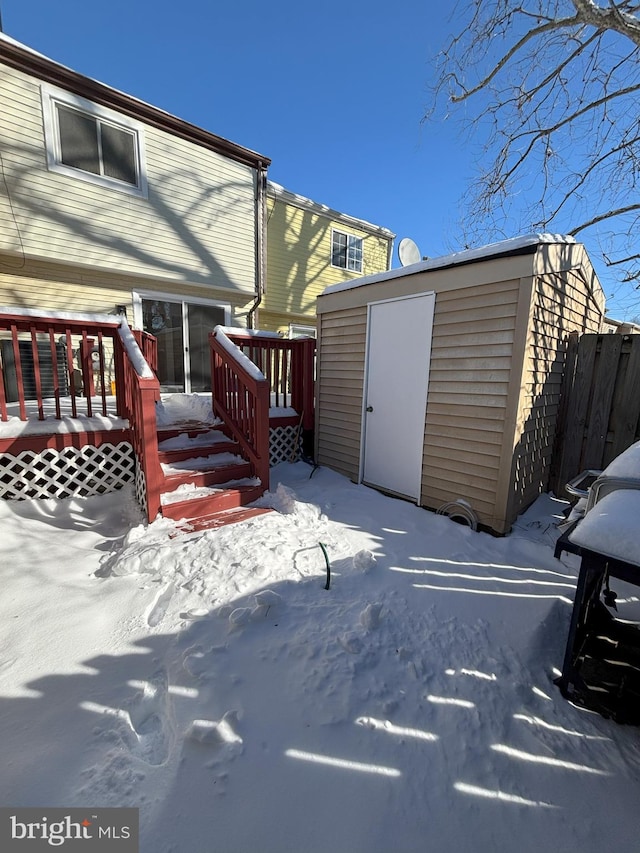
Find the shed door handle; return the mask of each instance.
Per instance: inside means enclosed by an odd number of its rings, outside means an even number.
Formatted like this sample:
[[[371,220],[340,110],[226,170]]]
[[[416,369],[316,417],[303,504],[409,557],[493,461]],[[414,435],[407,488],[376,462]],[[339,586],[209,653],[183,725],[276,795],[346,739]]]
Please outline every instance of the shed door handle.
[[[370,405],[366,407],[366,411],[369,412],[373,412],[373,406]]]

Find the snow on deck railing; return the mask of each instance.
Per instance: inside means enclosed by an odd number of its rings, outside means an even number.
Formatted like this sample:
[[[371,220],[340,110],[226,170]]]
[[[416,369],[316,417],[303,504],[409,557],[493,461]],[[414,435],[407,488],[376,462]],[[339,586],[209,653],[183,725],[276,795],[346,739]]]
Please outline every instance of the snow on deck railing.
[[[6,315],[62,323],[80,324],[97,326],[104,325],[115,327],[123,320],[122,315],[118,315],[98,313],[64,312],[39,309],[31,309],[15,306],[0,306],[0,316]]]
[[[124,349],[128,356],[137,375],[144,379],[154,378],[154,373],[144,356],[126,320],[123,317],[118,328],[118,333],[122,342]]]
[[[265,381],[266,378],[264,374],[251,359],[244,354],[240,348],[229,337],[230,334],[244,334],[253,330],[236,329],[217,325],[214,330],[214,335],[216,339],[220,344],[243,369],[257,381]]]
[[[265,330],[259,330],[240,327],[231,327],[219,325],[215,327],[215,331],[220,331],[229,337],[236,336],[283,340],[282,336],[278,333]]]

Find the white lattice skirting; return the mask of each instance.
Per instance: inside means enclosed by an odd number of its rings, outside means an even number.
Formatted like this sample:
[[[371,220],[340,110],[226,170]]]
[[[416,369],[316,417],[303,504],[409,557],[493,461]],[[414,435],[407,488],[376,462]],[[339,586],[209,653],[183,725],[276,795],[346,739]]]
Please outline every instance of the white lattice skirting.
[[[134,453],[134,467],[135,469],[134,484],[136,500],[145,514],[147,513],[147,495],[145,474],[137,454]]]
[[[284,426],[270,428],[270,467],[284,461],[297,461],[300,453],[300,438],[298,426]],[[295,448],[295,453],[292,454]]]
[[[133,449],[130,443],[121,441],[118,445],[106,444],[96,447],[88,445],[81,448],[67,447],[61,450],[47,449],[41,452],[24,451],[17,455],[0,454],[0,499],[14,499],[86,496],[114,491],[135,479],[135,466]]]

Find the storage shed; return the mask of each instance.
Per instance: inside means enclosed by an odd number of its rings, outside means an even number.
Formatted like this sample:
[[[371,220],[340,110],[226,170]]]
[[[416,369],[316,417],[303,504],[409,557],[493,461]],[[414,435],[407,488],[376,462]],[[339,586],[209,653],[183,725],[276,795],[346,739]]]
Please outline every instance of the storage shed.
[[[604,314],[604,294],[584,247],[567,236],[537,234],[508,240],[328,287],[317,301],[319,343],[317,384],[316,460],[353,479],[435,510],[460,499],[483,526],[503,535],[518,515],[547,488],[568,332],[599,332]]]

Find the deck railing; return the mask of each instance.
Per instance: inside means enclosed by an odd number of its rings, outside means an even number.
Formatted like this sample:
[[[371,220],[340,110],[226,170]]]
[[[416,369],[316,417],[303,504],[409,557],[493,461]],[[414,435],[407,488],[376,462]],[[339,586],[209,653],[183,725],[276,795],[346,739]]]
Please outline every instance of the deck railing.
[[[124,322],[119,328],[115,343],[115,361],[117,368],[116,387],[118,391],[118,414],[129,421],[131,438],[138,465],[144,477],[146,500],[145,512],[150,523],[156,518],[161,506],[161,497],[162,474],[159,460],[155,403],[160,400],[160,386],[158,380],[144,356],[144,348],[152,355],[153,349],[151,341],[147,340],[138,332],[132,332]]]
[[[131,439],[139,468],[144,475],[147,517],[151,522],[160,510],[161,469],[158,457],[155,404],[160,398],[160,386],[154,372],[157,362],[156,338],[146,333],[130,330],[124,318],[116,315],[89,315],[62,313],[48,316],[26,309],[0,308],[0,421],[8,421],[10,414],[21,420],[86,416],[115,415],[128,420]]]
[[[83,316],[59,315],[49,317],[20,309],[0,309],[0,420],[8,421],[8,404],[16,403],[16,415],[24,422],[37,413],[39,421],[45,418],[44,400],[51,401],[51,416],[60,420],[63,415],[63,401],[67,400],[66,413],[76,418],[80,414],[90,417],[97,413],[106,415],[108,411],[107,397],[112,397],[116,371],[113,355],[114,342],[121,317],[106,315]]]
[[[313,430],[315,402],[314,387],[314,365],[316,341],[312,338],[283,339],[274,334],[235,329],[226,329],[226,334],[259,369],[263,373],[269,384],[271,405],[275,407],[291,407],[301,417],[303,430]]]
[[[269,489],[269,383],[258,368],[232,343],[227,335],[219,327],[208,336],[210,341],[213,412],[220,417],[244,450],[264,488]]]

